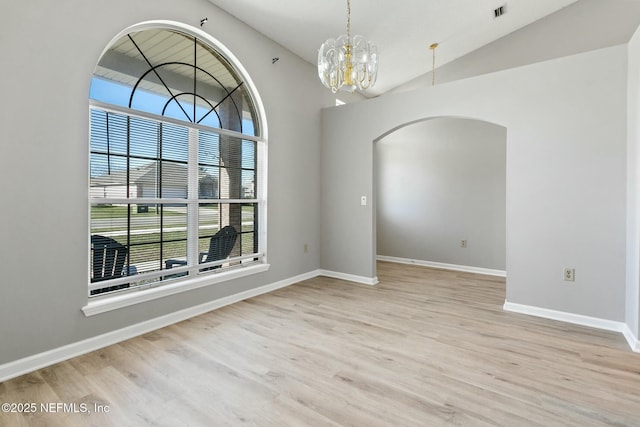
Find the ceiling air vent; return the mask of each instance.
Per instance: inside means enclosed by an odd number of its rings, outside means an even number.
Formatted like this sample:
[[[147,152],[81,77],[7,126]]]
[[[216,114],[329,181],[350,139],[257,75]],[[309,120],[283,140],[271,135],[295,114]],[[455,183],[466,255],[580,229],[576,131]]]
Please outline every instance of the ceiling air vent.
[[[505,13],[506,13],[506,4],[494,9],[494,18],[497,18],[501,16]]]

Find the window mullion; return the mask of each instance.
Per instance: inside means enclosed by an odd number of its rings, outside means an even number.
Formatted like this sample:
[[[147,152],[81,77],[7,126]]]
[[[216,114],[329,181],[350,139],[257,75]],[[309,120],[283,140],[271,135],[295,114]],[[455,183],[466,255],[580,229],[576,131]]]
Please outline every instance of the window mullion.
[[[188,205],[187,228],[187,253],[188,265],[193,266],[199,264],[199,251],[198,247],[199,229],[198,182],[198,137],[199,133],[197,129],[190,128],[188,134],[188,174],[187,201]]]

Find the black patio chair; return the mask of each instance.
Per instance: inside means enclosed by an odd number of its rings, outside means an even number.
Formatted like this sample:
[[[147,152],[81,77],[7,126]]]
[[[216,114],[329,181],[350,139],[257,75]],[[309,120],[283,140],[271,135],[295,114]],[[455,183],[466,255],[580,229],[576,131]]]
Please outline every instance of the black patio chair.
[[[199,253],[199,264],[203,263],[222,260],[228,258],[236,242],[238,234],[236,229],[232,226],[228,225],[219,230],[216,234],[211,237],[208,251]],[[179,259],[169,259],[165,261],[165,269],[170,269],[174,266],[182,266],[187,265],[187,261]],[[220,265],[215,266],[203,269],[204,270],[209,270],[219,268],[222,266]]]
[[[111,238],[99,235],[91,235],[91,246],[92,258],[91,269],[92,273],[91,278],[92,283],[121,277],[125,275],[125,269],[128,252],[127,247],[123,245]],[[92,295],[130,287],[129,283],[93,290],[89,293]],[[130,267],[127,272],[135,271],[135,267]]]

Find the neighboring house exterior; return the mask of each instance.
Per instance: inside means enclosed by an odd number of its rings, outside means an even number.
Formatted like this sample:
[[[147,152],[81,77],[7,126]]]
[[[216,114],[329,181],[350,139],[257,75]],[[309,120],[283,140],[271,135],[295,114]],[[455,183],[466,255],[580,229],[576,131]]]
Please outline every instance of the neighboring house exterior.
[[[163,162],[160,168],[157,163],[151,163],[142,167],[130,170],[129,180],[131,184],[128,188],[126,171],[120,171],[109,174],[91,178],[91,197],[116,198],[135,198],[139,197],[148,198],[187,198],[187,169],[186,165],[170,162]],[[219,195],[219,178],[201,169],[199,175],[199,199],[217,199]],[[158,189],[161,188],[161,195]]]

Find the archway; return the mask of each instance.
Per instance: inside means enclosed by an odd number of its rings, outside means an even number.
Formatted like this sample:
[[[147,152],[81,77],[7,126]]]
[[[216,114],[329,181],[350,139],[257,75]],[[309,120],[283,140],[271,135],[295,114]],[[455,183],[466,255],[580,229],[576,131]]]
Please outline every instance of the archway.
[[[397,126],[374,141],[374,239],[376,259],[504,276],[506,268],[506,127],[479,120],[457,117],[433,117]]]

